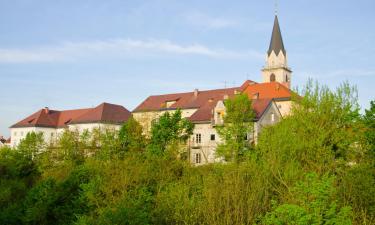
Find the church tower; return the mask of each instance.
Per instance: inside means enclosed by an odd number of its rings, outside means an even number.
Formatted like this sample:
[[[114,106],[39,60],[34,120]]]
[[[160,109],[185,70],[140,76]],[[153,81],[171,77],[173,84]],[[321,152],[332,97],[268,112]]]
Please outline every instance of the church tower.
[[[275,15],[274,23],[273,28],[272,35],[269,48],[267,53],[266,60],[266,64],[262,70],[263,82],[278,82],[284,85],[289,88],[291,88],[291,79],[292,71],[288,66],[287,59],[287,55],[284,46],[282,38],[279,24],[277,15]]]

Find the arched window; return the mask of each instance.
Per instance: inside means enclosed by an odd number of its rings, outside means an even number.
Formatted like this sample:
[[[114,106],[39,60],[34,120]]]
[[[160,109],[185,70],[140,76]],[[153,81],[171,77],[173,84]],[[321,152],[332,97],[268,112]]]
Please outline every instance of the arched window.
[[[289,75],[285,74],[285,82],[289,82],[288,76]]]
[[[270,77],[270,82],[274,82],[276,79],[275,78],[275,74],[271,74]]]

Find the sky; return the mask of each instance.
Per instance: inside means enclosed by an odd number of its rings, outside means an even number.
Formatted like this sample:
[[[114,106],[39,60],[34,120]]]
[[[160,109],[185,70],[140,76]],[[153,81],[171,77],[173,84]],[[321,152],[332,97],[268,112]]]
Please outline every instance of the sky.
[[[9,136],[8,127],[43,107],[59,110],[92,107],[104,102],[119,104],[132,110],[150,95],[191,91],[197,88],[201,90],[238,86],[248,79],[260,82],[262,69],[270,41],[275,11],[275,0],[191,0],[187,1],[173,0],[0,0],[0,135]],[[362,108],[368,108],[370,100],[375,100],[375,65],[374,61],[375,41],[375,0],[292,0],[279,1],[277,8],[280,25],[289,64],[293,71],[292,86],[301,88],[310,77],[333,89],[346,81],[358,88],[359,101]]]

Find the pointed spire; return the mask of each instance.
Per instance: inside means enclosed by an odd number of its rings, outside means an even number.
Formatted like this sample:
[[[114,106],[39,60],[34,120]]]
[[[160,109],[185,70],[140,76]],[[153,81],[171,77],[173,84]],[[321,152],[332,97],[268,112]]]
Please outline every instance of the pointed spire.
[[[274,51],[277,56],[281,50],[285,56],[286,54],[286,53],[283,42],[279,24],[277,15],[275,15],[274,25],[273,28],[271,40],[268,52],[268,56],[271,54],[272,50]]]

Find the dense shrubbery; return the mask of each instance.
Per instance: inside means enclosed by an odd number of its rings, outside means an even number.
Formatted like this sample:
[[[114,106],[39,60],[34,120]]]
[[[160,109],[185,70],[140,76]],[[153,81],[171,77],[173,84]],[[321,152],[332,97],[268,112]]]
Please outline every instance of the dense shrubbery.
[[[60,138],[56,146],[44,145],[41,135],[32,133],[15,149],[4,148],[0,150],[0,224],[353,224],[375,224],[374,114],[375,103],[361,116],[358,112],[355,93],[347,84],[334,91],[310,83],[302,93],[306,98],[296,100],[298,104],[292,115],[273,127],[263,129],[256,148],[247,148],[245,155],[235,149],[235,162],[193,167],[180,156],[184,153],[184,142],[193,129],[191,124],[181,118],[180,112],[166,115],[154,123],[150,139],[143,136],[141,126],[132,118],[118,132],[110,130],[79,133],[67,130]],[[241,145],[239,149],[246,149]]]

